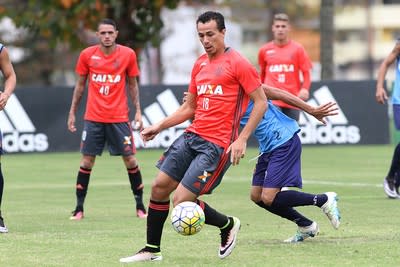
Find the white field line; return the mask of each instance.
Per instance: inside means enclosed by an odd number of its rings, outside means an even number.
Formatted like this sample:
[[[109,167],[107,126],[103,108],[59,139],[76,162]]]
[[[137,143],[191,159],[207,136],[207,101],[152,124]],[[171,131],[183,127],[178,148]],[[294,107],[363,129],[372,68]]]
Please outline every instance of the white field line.
[[[71,183],[50,183],[43,184],[39,182],[38,183],[22,184],[17,184],[7,183],[6,190],[11,189],[36,189],[43,188],[41,189],[56,188],[68,188],[75,189],[75,181],[71,181]],[[364,183],[348,182],[332,181],[328,181],[312,180],[304,179],[302,184],[313,185],[325,185],[332,186],[355,187],[370,187],[381,188],[383,187],[382,183]],[[120,186],[129,186],[129,181],[108,181],[96,182],[94,178],[91,182],[90,187]],[[234,183],[239,182],[248,181],[250,187],[251,181],[251,177],[239,177],[227,176],[223,178],[223,183]],[[144,181],[149,189],[149,184],[152,180],[147,179]]]

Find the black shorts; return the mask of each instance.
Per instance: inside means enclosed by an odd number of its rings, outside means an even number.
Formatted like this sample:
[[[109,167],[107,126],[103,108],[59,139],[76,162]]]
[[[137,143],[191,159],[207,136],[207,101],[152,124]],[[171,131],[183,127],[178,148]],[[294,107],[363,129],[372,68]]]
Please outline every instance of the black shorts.
[[[277,106],[281,112],[285,114],[287,116],[297,121],[299,121],[300,114],[300,110],[296,109],[280,107]]]
[[[179,182],[192,192],[198,196],[204,194],[210,194],[220,183],[226,170],[229,168],[230,164],[229,154],[227,154],[223,148],[211,142],[205,140],[196,134],[187,132],[185,132],[175,140],[171,146],[165,151],[162,157],[157,163],[157,167],[175,180]]]
[[[3,143],[3,135],[1,129],[0,132],[0,155],[3,155],[4,154],[3,145],[2,147]]]
[[[101,155],[104,149],[106,142],[109,151],[111,155],[119,155],[128,156],[136,153],[136,148],[134,143],[132,131],[131,126],[129,122],[117,123],[103,123],[84,120],[84,128],[82,133],[81,146],[80,150],[82,154],[95,156],[96,155]]]

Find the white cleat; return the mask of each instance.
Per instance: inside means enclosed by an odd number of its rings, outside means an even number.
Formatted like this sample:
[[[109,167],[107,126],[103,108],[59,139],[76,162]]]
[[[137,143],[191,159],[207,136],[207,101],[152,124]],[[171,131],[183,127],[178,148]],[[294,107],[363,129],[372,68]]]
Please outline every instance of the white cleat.
[[[161,261],[162,259],[162,257],[161,252],[154,253],[152,252],[146,251],[143,249],[141,250],[132,256],[122,258],[121,257],[119,261],[122,263],[143,262],[150,261]]]
[[[219,257],[222,259],[230,255],[234,248],[236,244],[237,235],[240,229],[241,225],[240,221],[238,218],[234,217],[229,217],[233,219],[233,227],[229,230],[221,230],[221,244],[219,250]]]
[[[321,208],[325,214],[326,214],[330,221],[332,225],[335,229],[338,229],[340,225],[340,221],[341,217],[340,212],[337,206],[337,204],[338,198],[336,193],[334,192],[326,192],[325,195],[327,195],[328,199],[325,204],[323,204]]]
[[[313,222],[310,226],[302,227],[298,227],[298,229],[295,235],[292,237],[285,240],[283,241],[286,243],[295,243],[302,242],[306,239],[314,237],[319,234],[319,227],[317,223],[315,222]]]

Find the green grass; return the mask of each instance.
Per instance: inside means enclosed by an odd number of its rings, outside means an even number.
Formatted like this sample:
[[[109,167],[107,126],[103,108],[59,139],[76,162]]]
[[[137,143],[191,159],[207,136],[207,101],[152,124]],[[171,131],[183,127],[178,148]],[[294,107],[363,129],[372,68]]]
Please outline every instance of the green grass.
[[[381,184],[389,166],[393,150],[393,146],[325,146],[317,147],[305,146],[303,150],[302,164],[303,168],[304,191],[315,193],[327,191],[336,191],[340,198],[339,204],[342,214],[342,223],[339,230],[334,230],[325,216],[317,207],[298,208],[306,215],[320,224],[320,236],[300,244],[283,244],[283,240],[295,233],[295,224],[261,210],[249,200],[251,176],[255,161],[248,161],[257,155],[257,151],[251,148],[239,166],[231,167],[221,184],[212,195],[201,198],[222,212],[240,217],[242,224],[237,246],[232,255],[224,260],[220,260],[217,255],[219,236],[218,230],[207,225],[197,236],[183,237],[174,232],[168,221],[165,226],[162,243],[163,261],[159,263],[142,263],[134,266],[302,266],[398,266],[400,253],[400,216],[398,215],[400,200],[391,200],[385,197]],[[2,208],[10,233],[0,235],[0,266],[120,266],[118,261],[120,257],[132,254],[145,244],[145,221],[135,218],[134,203],[126,173],[119,157],[111,157],[106,153],[98,159],[93,172],[85,208],[86,219],[77,223],[67,220],[75,204],[75,193],[74,188],[80,157],[80,153],[7,155],[2,158],[5,186]],[[138,156],[145,183],[145,202],[148,202],[151,182],[158,170],[153,166],[162,152],[157,150],[140,150]]]

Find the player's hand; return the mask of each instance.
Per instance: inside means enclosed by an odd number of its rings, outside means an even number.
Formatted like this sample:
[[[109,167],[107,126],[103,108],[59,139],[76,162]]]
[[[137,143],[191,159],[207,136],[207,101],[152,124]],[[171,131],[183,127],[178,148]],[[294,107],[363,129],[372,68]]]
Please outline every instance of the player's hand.
[[[2,92],[0,92],[0,110],[3,110],[5,107],[10,96],[6,93]]]
[[[144,128],[140,133],[141,137],[144,142],[152,140],[161,130],[158,124],[157,124]]]
[[[240,138],[238,138],[229,146],[227,152],[225,153],[231,153],[230,156],[230,160],[233,166],[234,165],[238,165],[240,161],[240,159],[244,157],[245,156],[246,148],[247,145],[245,141]]]
[[[383,87],[377,87],[376,92],[376,101],[381,104],[385,104],[385,103],[388,99],[388,97],[386,91]]]
[[[309,98],[309,90],[302,88],[299,92],[298,97],[304,101],[307,101]]]
[[[134,121],[135,121],[134,125],[133,126],[134,130],[138,130],[139,131],[143,130],[143,125],[142,116],[140,111],[137,111],[135,115]]]
[[[68,117],[67,125],[69,130],[69,131],[74,132],[77,130],[75,126],[75,122],[76,118],[75,119],[75,114],[71,113],[70,113]]]
[[[325,117],[330,116],[337,115],[338,113],[338,108],[335,102],[329,102],[324,104],[323,104],[313,109],[310,113],[312,115],[318,120],[324,124],[326,124],[326,122],[324,119]]]

